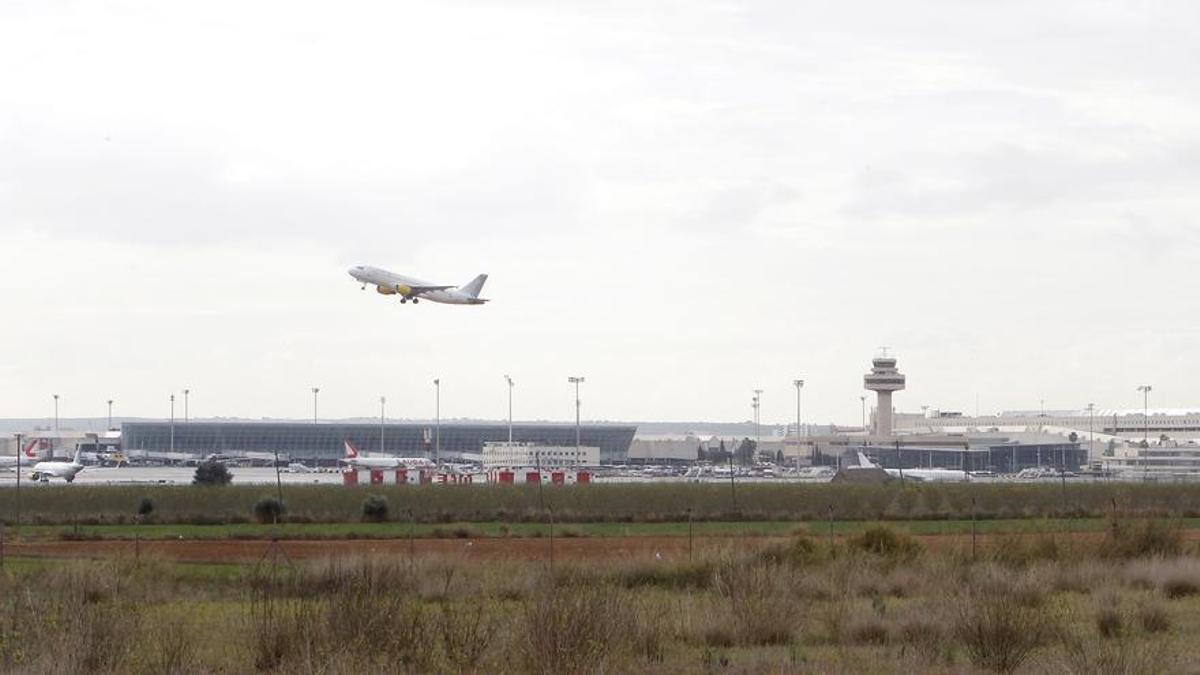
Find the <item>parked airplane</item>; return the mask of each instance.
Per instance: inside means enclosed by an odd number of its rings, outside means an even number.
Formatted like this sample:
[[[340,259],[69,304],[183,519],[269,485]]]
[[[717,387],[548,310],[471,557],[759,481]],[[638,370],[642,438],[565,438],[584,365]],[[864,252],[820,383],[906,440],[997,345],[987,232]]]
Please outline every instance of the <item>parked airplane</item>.
[[[348,440],[344,440],[345,457],[340,461],[355,469],[372,469],[379,470],[428,467],[433,467],[434,463],[425,457],[406,457],[388,456],[362,457],[356,447]]]
[[[349,269],[348,274],[361,283],[364,291],[368,285],[375,285],[378,293],[386,295],[399,295],[401,304],[411,300],[415,304],[422,299],[445,304],[483,304],[489,300],[478,297],[487,278],[487,274],[481,274],[463,286],[443,285],[433,284],[378,268],[369,266],[359,265]]]
[[[925,482],[967,481],[970,477],[967,472],[960,470],[934,468],[918,469],[897,469],[885,468],[883,469],[890,477]],[[871,461],[861,450],[858,454],[860,468],[883,468]]]
[[[81,451],[77,450],[74,458],[71,462],[53,461],[44,461],[36,463],[31,472],[31,479],[35,481],[49,482],[50,478],[63,478],[69,483],[73,481],[78,473],[85,468],[80,462]]]

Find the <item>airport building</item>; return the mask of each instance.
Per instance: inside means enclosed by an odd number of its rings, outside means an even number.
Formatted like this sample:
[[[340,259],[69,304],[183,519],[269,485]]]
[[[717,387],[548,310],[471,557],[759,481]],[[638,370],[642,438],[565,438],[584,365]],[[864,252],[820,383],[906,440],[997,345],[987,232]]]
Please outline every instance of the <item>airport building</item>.
[[[600,448],[593,446],[549,446],[530,443],[499,443],[485,442],[483,446],[481,462],[485,469],[522,467],[569,468],[595,467],[600,465]]]
[[[389,455],[434,457],[440,447],[440,459],[453,460],[466,456],[478,459],[486,442],[507,442],[509,431],[508,425],[443,422],[439,426],[427,423],[389,423],[384,425],[355,423],[242,422],[232,423],[195,422],[130,422],[122,425],[122,448],[130,457],[159,455],[163,456],[220,454],[235,457],[264,457],[278,453],[281,459],[298,462],[332,464],[344,456],[344,441],[348,440],[363,452]],[[585,424],[579,427],[579,445],[596,448],[599,464],[625,463],[636,429],[633,425]],[[517,443],[574,448],[577,440],[575,424],[521,423],[512,426],[512,439]]]

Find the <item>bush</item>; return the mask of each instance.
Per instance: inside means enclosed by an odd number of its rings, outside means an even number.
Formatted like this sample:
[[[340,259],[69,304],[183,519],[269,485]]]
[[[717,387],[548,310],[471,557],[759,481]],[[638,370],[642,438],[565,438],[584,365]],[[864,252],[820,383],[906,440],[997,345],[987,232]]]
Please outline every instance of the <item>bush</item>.
[[[275,497],[271,496],[260,498],[254,505],[253,512],[256,520],[260,523],[275,523],[280,521],[285,510],[285,505]]]
[[[140,500],[137,507],[137,513],[139,516],[146,517],[152,515],[155,510],[155,504],[152,498],[144,495]]]
[[[371,494],[366,497],[361,506],[361,512],[363,520],[371,522],[384,522],[388,520],[389,512],[389,504],[385,496],[375,494]]]
[[[965,648],[972,663],[978,667],[996,672],[1009,673],[1017,669],[1055,628],[1045,610],[1030,606],[1010,591],[1011,580],[992,578],[977,582],[965,592],[952,600],[956,612],[955,637]]]
[[[619,671],[607,667],[623,650],[630,650],[637,631],[637,618],[635,610],[626,593],[616,588],[599,584],[577,586],[566,592],[550,587],[543,589],[525,603],[523,625],[516,642],[522,647],[527,672],[548,674]]]
[[[1144,632],[1151,633],[1167,632],[1171,626],[1171,622],[1169,617],[1163,607],[1156,603],[1149,603],[1141,606],[1137,612],[1137,620]]]
[[[886,527],[875,526],[868,528],[859,534],[852,537],[847,541],[849,546],[872,554],[890,558],[912,558],[921,552],[921,545],[908,535],[902,534]]]
[[[1124,521],[1116,523],[1108,532],[1107,549],[1110,555],[1121,558],[1178,556],[1183,550],[1183,535],[1178,527],[1156,520]]]
[[[219,486],[228,485],[232,479],[232,475],[229,470],[223,463],[210,461],[198,463],[193,479],[193,485],[212,486]]]

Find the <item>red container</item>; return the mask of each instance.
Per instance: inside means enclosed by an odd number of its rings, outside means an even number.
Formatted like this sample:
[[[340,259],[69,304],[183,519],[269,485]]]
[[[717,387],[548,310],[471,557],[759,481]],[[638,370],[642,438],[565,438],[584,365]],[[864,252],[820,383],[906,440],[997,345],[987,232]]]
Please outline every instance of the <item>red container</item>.
[[[370,470],[370,484],[374,485],[383,484],[383,470]]]
[[[408,480],[408,471],[405,469],[395,470],[395,483],[398,485],[402,485],[407,484]]]
[[[343,486],[354,486],[358,485],[358,471],[346,471],[342,473],[343,479]]]
[[[541,482],[540,472],[534,471],[532,472],[526,472],[526,477],[525,481],[528,485],[528,483],[532,483],[536,484]]]
[[[551,476],[553,484],[557,485],[561,485],[565,484],[565,472],[552,472]]]
[[[584,471],[577,472],[576,483],[591,483],[591,473]]]
[[[514,472],[510,471],[500,471],[497,476],[498,478],[498,483],[503,484],[514,484]]]

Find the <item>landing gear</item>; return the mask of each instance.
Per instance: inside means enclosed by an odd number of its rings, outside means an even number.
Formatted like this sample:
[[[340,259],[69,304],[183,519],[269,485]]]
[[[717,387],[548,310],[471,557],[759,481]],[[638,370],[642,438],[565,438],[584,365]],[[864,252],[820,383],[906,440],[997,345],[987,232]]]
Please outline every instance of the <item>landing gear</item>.
[[[413,298],[412,301],[415,304],[419,302],[418,298]]]
[[[407,303],[408,299],[403,297],[400,300],[401,304],[403,304]]]
[[[364,284],[361,286],[361,290],[365,291],[366,289],[366,284]]]

